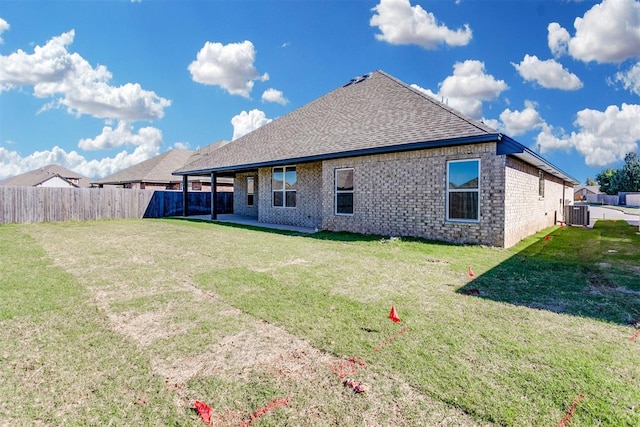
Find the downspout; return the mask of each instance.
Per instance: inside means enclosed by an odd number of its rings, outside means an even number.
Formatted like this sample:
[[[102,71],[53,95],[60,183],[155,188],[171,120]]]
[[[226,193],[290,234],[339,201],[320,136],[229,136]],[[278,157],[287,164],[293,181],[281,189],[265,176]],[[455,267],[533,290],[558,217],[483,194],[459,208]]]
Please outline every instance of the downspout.
[[[184,218],[189,216],[188,201],[188,175],[183,175],[183,214]]]
[[[563,224],[565,221],[566,223],[566,220],[564,216],[565,207],[566,193],[566,181],[563,180],[563,194],[561,206],[561,215]]]

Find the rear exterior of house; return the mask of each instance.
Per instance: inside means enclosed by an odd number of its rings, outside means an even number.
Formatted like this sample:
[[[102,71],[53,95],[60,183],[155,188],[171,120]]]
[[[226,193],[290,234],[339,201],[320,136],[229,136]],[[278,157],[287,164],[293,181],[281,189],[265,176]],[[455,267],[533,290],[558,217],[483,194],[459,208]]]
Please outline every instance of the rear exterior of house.
[[[326,230],[390,236],[410,236],[452,242],[507,247],[561,219],[564,203],[571,203],[574,180],[525,147],[479,122],[474,121],[380,71],[352,84],[348,84],[216,151],[217,158],[206,163],[188,165],[175,173],[234,177],[234,213],[255,218],[260,222],[301,226]]]
[[[264,167],[255,172],[237,174],[235,182],[234,213],[256,218],[259,222],[305,226],[322,230],[393,236],[410,236],[459,243],[468,243],[504,247],[509,247],[526,237],[561,220],[564,204],[570,202],[571,184],[515,158],[495,154],[496,144],[478,144],[461,147],[437,148],[390,154],[374,155],[289,165],[281,167]],[[296,174],[295,183],[282,191],[295,193],[295,206],[273,206],[274,178],[282,169]],[[476,174],[478,185],[460,189],[447,187],[447,177],[458,168],[467,168]],[[461,197],[473,201],[469,204],[455,202]]]

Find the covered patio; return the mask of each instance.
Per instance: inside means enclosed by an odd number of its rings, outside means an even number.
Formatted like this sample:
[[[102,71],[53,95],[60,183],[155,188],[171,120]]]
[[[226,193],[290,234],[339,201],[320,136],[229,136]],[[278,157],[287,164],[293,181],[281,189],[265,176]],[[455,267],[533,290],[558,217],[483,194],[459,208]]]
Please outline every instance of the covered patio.
[[[236,224],[275,230],[288,231],[310,234],[317,232],[317,229],[305,227],[289,225],[264,223],[259,221],[253,217],[234,214],[218,214],[216,219],[212,219],[210,215],[195,215],[184,217],[186,219],[197,219],[205,221]]]

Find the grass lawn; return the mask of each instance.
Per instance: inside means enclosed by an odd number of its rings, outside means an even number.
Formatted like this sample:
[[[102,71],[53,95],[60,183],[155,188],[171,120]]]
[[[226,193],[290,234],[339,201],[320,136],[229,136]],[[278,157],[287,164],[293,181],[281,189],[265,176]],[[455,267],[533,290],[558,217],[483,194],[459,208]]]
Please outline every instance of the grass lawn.
[[[640,426],[640,339],[630,340],[640,319],[640,235],[624,222],[598,221],[594,229],[567,227],[548,229],[507,250],[474,246],[459,246],[413,240],[391,240],[347,234],[326,233],[304,236],[216,224],[168,220],[124,220],[0,226],[0,425],[202,425],[193,408],[196,399],[211,405],[214,425],[359,425],[558,425],[576,397],[582,394],[569,425]],[[342,382],[347,378],[367,388],[358,394]],[[386,318],[393,303],[402,321],[396,324]],[[476,277],[467,276],[470,265]]]

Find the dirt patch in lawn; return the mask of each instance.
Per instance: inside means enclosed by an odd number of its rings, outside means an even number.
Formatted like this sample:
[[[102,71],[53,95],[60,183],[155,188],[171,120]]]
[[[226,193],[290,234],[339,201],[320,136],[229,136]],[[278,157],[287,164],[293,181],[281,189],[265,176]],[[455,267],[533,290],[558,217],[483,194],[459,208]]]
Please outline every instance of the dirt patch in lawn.
[[[140,346],[145,347],[157,340],[166,338],[184,333],[187,329],[181,325],[168,325],[164,322],[170,317],[170,313],[166,312],[147,312],[140,314],[131,312],[123,313],[110,313],[108,316],[115,330],[124,335],[130,338]]]
[[[343,359],[316,349],[307,342],[279,327],[254,318],[228,304],[217,295],[196,286],[193,277],[200,272],[210,270],[213,265],[235,262],[223,252],[213,255],[218,248],[215,241],[190,236],[183,248],[167,247],[163,232],[173,237],[175,230],[166,224],[140,222],[135,234],[127,233],[128,222],[115,222],[92,228],[91,235],[73,229],[71,225],[59,228],[33,227],[30,233],[48,253],[56,265],[74,275],[89,291],[93,302],[105,315],[114,330],[127,337],[147,354],[155,372],[164,379],[166,388],[175,392],[177,410],[184,411],[203,397],[188,385],[195,380],[212,377],[232,383],[252,384],[252,380],[266,375],[274,388],[294,397],[285,409],[292,419],[308,425],[343,424],[356,425],[478,425],[472,417],[458,409],[426,396],[402,379],[379,372],[372,366],[357,372],[356,379],[370,386],[366,393],[356,394],[343,384],[332,368]],[[214,421],[225,424],[237,424],[251,415],[230,407],[214,413]],[[286,264],[300,267],[308,262],[295,257]],[[225,320],[234,324],[235,329],[228,333],[224,325]],[[189,250],[198,247],[201,254]],[[214,329],[208,334],[209,324]],[[144,235],[148,231],[154,238]]]

